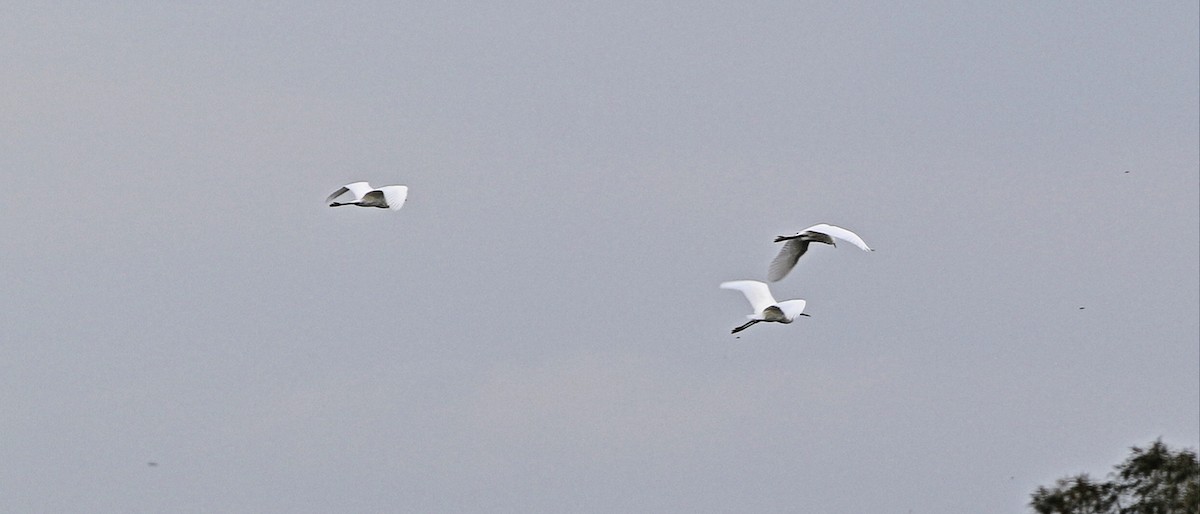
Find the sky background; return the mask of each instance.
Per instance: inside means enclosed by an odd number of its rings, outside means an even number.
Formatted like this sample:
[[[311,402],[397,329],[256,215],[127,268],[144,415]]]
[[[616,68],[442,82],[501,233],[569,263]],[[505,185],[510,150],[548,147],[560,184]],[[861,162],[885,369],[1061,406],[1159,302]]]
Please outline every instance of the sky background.
[[[1102,477],[1135,446],[1159,438],[1174,448],[1200,445],[1200,7],[1194,2],[623,2],[17,2],[0,5],[0,235],[0,512],[752,512],[907,513],[1024,512],[1032,490],[1079,471]],[[750,309],[738,292],[717,289],[722,280],[764,279],[776,237],[823,221],[854,229],[877,251],[815,246],[773,291],[779,299],[806,298],[811,318],[729,334]],[[344,183],[408,184],[410,197],[402,211],[326,207],[323,198]]]

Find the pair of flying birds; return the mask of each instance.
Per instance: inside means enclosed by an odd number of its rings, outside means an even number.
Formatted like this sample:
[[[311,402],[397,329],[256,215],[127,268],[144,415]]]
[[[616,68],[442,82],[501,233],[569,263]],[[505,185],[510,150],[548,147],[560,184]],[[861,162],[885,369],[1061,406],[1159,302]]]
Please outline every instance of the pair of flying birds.
[[[768,280],[774,282],[783,278],[793,269],[799,259],[807,250],[810,243],[816,242],[836,246],[835,238],[851,243],[865,251],[873,251],[857,234],[844,228],[826,224],[817,224],[790,236],[778,236],[774,241],[785,243],[778,254],[771,262],[768,269]],[[795,299],[778,302],[774,299],[766,283],[753,280],[740,280],[721,283],[720,288],[742,291],[755,313],[747,315],[748,322],[731,330],[735,334],[759,322],[767,322],[790,323],[800,316],[808,316],[803,312],[807,302],[802,299]]]

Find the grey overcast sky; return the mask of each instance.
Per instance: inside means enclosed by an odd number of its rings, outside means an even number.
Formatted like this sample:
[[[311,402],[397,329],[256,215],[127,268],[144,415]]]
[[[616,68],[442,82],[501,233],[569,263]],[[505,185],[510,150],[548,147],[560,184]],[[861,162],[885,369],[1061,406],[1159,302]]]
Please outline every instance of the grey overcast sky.
[[[1021,513],[1035,487],[1080,471],[1102,476],[1135,446],[1160,438],[1175,448],[1200,445],[1200,7],[1194,2],[796,2],[9,2],[0,7],[0,234],[0,512],[64,512],[640,512]],[[822,221],[853,229],[878,251],[816,246],[774,290],[778,298],[806,298],[811,318],[729,334],[750,309],[738,293],[716,288],[724,280],[764,278],[776,237]],[[324,206],[325,195],[354,179],[411,186],[409,202],[401,212]]]

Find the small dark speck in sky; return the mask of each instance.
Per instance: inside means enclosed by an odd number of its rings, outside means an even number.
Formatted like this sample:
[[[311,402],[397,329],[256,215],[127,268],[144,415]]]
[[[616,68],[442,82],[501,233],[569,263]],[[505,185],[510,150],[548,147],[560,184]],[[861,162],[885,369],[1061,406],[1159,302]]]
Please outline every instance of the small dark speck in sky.
[[[155,462],[149,462],[146,464],[150,467],[157,467],[159,463]]]

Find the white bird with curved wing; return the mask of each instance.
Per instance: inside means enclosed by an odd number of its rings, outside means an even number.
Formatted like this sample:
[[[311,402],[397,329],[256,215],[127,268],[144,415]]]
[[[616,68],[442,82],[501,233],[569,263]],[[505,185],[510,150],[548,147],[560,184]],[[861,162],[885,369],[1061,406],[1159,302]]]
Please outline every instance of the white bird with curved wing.
[[[353,205],[361,207],[373,207],[394,210],[402,209],[408,194],[408,186],[395,185],[372,188],[368,182],[361,181],[345,185],[327,197],[326,201],[330,207],[335,207],[347,205]]]
[[[836,246],[835,238],[851,243],[864,251],[874,251],[857,234],[844,228],[822,223],[807,228],[791,236],[779,236],[775,239],[776,243],[787,241],[769,265],[768,280],[774,282],[784,278],[793,268],[799,259],[807,250],[810,242],[817,242]]]
[[[720,288],[741,291],[752,307],[754,313],[746,316],[750,321],[733,329],[731,333],[735,334],[759,322],[767,322],[790,323],[800,316],[809,316],[803,312],[807,302],[802,299],[795,299],[778,302],[774,299],[767,284],[759,281],[751,280],[739,280],[720,283]]]

